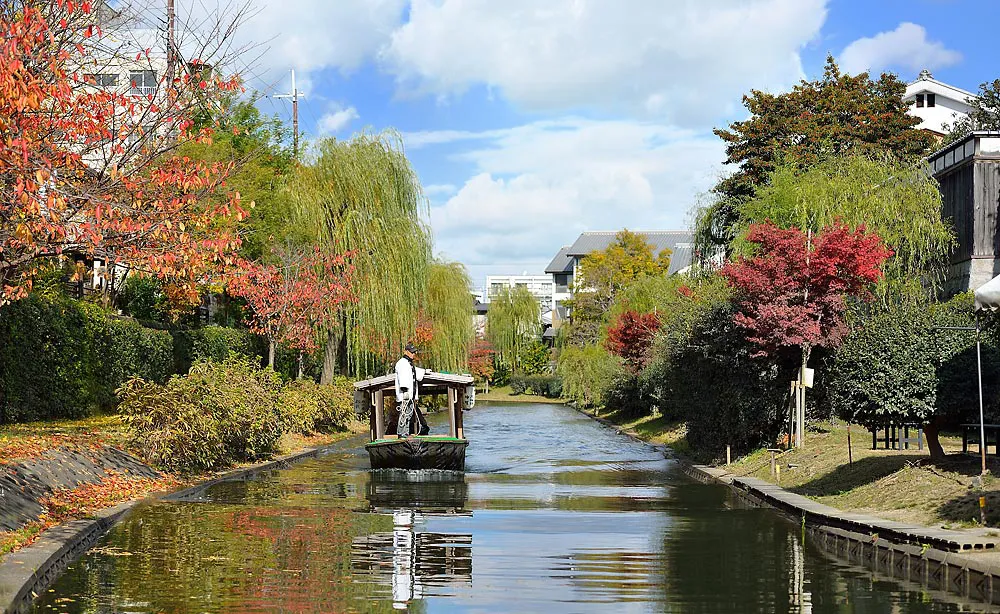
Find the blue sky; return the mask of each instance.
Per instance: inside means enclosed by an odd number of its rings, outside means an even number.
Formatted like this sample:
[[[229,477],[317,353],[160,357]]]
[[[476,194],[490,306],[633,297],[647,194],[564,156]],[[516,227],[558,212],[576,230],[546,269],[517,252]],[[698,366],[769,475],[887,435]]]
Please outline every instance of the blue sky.
[[[827,54],[833,54],[849,72],[890,70],[909,82],[924,67],[940,80],[974,92],[981,82],[1000,77],[1000,65],[993,44],[1000,8],[998,0],[319,0],[256,0],[261,11],[241,29],[241,38],[267,42],[268,50],[254,66],[258,88],[273,94],[289,89],[287,70],[293,67],[306,94],[299,114],[306,137],[348,137],[360,130],[398,130],[427,194],[437,252],[467,265],[477,286],[488,273],[540,272],[561,245],[569,244],[582,230],[687,228],[692,209],[725,170],[722,144],[710,129],[745,117],[740,96],[751,88],[776,92],[820,73]],[[290,104],[270,98],[260,103],[264,111],[290,117]]]

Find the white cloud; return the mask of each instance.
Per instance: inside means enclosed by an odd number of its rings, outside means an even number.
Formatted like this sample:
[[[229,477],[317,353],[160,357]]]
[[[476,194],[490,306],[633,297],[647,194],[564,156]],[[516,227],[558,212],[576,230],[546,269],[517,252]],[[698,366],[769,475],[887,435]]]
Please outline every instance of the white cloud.
[[[436,196],[447,196],[453,194],[457,191],[457,187],[452,184],[432,184],[430,185],[423,186],[423,190],[426,196],[432,198]]]
[[[903,22],[894,30],[879,33],[872,37],[861,38],[849,44],[842,53],[839,60],[841,67],[847,72],[856,74],[868,70],[877,73],[889,68],[902,68],[914,72],[926,68],[931,70],[952,65],[961,61],[962,56],[959,52],[946,48],[942,42],[928,40],[925,27],[909,22]]]
[[[803,77],[798,50],[818,35],[826,14],[826,0],[619,0],[615,1],[551,0],[542,3],[532,0],[413,0],[408,21],[392,33],[391,42],[381,53],[383,66],[397,75],[403,91],[443,96],[459,94],[478,83],[500,91],[508,99],[531,110],[599,108],[626,111],[687,126],[701,126],[733,110],[741,94],[751,88],[781,90]]]
[[[353,106],[345,109],[334,107],[334,109],[324,114],[319,118],[318,125],[318,129],[321,135],[332,135],[342,130],[353,121],[361,117]]]
[[[287,90],[287,71],[294,68],[300,77],[299,87],[308,93],[311,88],[311,73],[326,68],[336,68],[348,72],[358,68],[388,42],[393,31],[401,24],[407,0],[263,0],[249,3],[253,9],[235,32],[230,52],[243,48],[247,49],[236,68],[249,79],[252,86],[256,88],[274,86],[281,91]],[[231,16],[237,3],[220,5],[202,0],[177,0],[178,19],[196,24],[213,22],[212,15],[223,5]]]
[[[651,123],[568,118],[555,121],[542,121],[509,129],[470,133],[421,133],[403,136],[408,148],[414,148],[414,140],[432,143],[462,139],[476,141],[476,147],[453,157],[474,166],[474,174],[453,196],[431,208],[431,219],[438,247],[447,255],[473,265],[501,262],[548,262],[562,242],[572,241],[581,230],[632,228],[684,228],[695,195],[708,189],[716,180],[724,147],[716,137]]]

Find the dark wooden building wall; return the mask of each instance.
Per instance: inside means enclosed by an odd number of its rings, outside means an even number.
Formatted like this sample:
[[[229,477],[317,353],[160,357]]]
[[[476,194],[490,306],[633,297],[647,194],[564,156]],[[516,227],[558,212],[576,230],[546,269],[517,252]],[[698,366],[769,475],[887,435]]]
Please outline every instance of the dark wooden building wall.
[[[974,164],[974,201],[975,205],[974,256],[993,257],[1000,255],[1000,238],[997,234],[998,210],[1000,203],[1000,160],[990,159],[977,159]]]
[[[955,169],[939,177],[943,208],[943,218],[951,220],[956,233],[957,245],[951,259],[951,263],[961,262],[970,259],[973,253],[974,219],[973,200],[974,190],[974,165],[970,163]]]

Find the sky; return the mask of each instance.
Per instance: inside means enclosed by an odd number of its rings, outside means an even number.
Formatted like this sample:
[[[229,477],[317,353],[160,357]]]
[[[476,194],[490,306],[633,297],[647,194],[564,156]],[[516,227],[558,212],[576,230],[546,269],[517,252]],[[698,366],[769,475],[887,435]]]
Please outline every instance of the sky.
[[[689,229],[693,210],[726,169],[723,143],[711,131],[748,116],[740,100],[751,89],[780,93],[801,80],[819,77],[828,54],[837,58],[845,72],[890,71],[909,82],[925,67],[939,80],[970,91],[1000,76],[993,40],[1000,9],[996,0],[256,0],[256,10],[236,34],[245,44],[256,44],[247,73],[251,87],[269,95],[259,103],[263,111],[290,119],[290,102],[272,96],[289,91],[289,70],[295,68],[298,86],[306,94],[299,107],[303,138],[335,137],[344,140],[361,131],[397,130],[427,196],[436,254],[466,264],[476,286],[481,287],[487,274],[541,273],[556,252],[586,230]],[[178,11],[201,4],[206,0],[178,0]]]

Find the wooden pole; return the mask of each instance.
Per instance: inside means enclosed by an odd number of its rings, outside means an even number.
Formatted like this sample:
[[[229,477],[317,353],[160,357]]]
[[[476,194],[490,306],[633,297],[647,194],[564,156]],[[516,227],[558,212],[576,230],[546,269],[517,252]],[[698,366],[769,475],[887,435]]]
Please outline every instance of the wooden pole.
[[[386,433],[384,410],[384,391],[378,390],[375,394],[375,429],[376,439],[382,439]]]
[[[452,387],[448,387],[448,409],[450,426],[449,435],[452,437],[457,437],[457,423],[455,410],[457,405],[456,401],[457,391]]]

